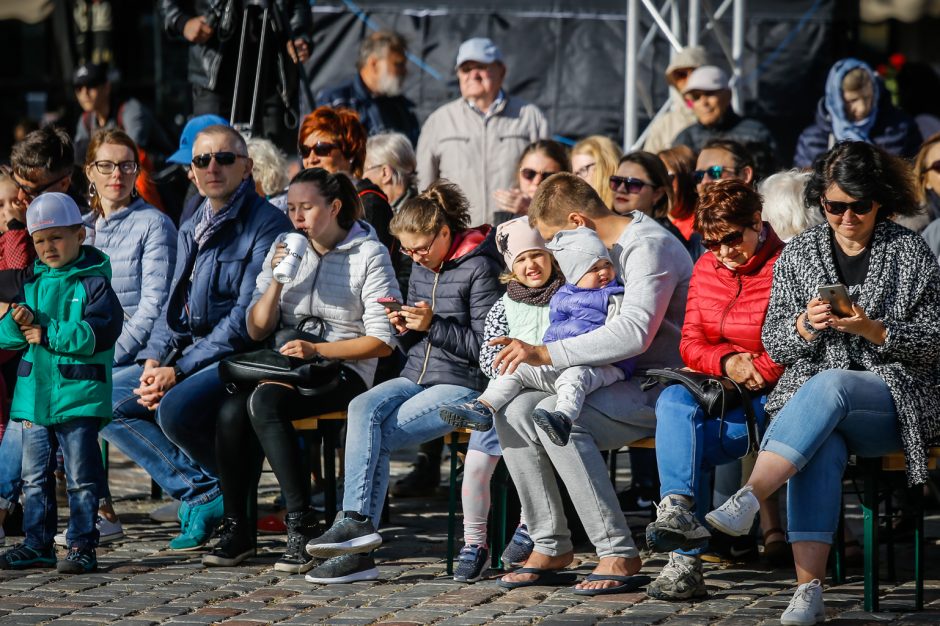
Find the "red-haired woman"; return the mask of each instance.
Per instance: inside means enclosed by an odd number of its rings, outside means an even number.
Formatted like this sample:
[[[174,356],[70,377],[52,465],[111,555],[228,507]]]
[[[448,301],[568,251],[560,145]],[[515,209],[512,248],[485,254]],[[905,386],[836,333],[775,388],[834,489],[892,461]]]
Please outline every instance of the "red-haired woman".
[[[380,241],[393,251],[394,240],[389,231],[389,226],[393,213],[386,196],[377,185],[367,178],[369,172],[363,170],[365,161],[367,135],[357,113],[349,109],[320,106],[304,118],[299,132],[298,149],[305,168],[321,167],[331,173],[344,173],[352,179],[363,205],[365,218],[374,228]]]
[[[680,348],[683,363],[692,370],[716,376],[728,376],[751,391],[759,428],[763,428],[765,398],[784,370],[770,359],[760,337],[769,301],[773,266],[784,246],[769,224],[762,221],[760,196],[747,184],[737,180],[719,180],[707,186],[699,198],[694,217],[695,230],[702,235],[701,243],[709,251],[696,262],[690,283]],[[647,527],[647,540],[653,551],[672,553],[660,576],[648,588],[648,594],[659,599],[676,600],[702,596],[706,594],[699,554],[703,552],[710,535],[695,512],[700,496],[708,491],[702,480],[711,468],[736,460],[747,452],[748,436],[742,407],[726,412],[723,428],[718,419],[709,419],[686,388],[675,384],[662,391],[656,406],[656,441],[669,441],[669,445],[656,447],[662,498],[655,521]]]

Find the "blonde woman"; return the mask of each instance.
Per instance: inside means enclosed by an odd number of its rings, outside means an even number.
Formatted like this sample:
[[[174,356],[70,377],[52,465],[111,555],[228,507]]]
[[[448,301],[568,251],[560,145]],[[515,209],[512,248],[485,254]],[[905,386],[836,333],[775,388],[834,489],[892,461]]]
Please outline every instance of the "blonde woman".
[[[600,196],[605,206],[613,208],[614,193],[609,186],[609,177],[615,173],[622,156],[622,151],[610,138],[598,135],[593,135],[579,141],[573,148],[571,152],[571,171],[579,177],[589,183]]]

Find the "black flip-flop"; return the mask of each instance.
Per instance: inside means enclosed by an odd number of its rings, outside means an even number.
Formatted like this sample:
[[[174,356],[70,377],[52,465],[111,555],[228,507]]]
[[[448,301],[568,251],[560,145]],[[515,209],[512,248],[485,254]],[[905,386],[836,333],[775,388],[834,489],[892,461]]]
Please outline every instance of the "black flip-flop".
[[[591,589],[572,589],[573,593],[578,595],[591,596],[622,593],[634,591],[649,584],[652,580],[650,576],[642,575],[624,576],[609,574],[590,574],[581,582],[608,581],[615,581],[622,584],[611,587]]]
[[[555,569],[550,569],[530,567],[523,567],[513,571],[512,574],[535,574],[539,578],[529,581],[505,581],[501,579],[497,581],[498,585],[504,588],[511,589],[534,586],[561,586],[568,585],[576,581],[578,575],[574,572]]]

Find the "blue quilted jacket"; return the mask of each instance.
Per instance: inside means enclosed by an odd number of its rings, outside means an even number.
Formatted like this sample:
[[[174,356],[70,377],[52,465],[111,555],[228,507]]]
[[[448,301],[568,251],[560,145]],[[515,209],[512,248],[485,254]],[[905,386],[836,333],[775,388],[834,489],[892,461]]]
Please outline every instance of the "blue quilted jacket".
[[[574,337],[587,333],[606,324],[611,297],[624,294],[624,287],[614,282],[602,288],[584,289],[566,282],[551,299],[549,315],[550,324],[543,339],[546,344],[551,342]],[[625,372],[627,380],[631,377],[635,367],[636,358],[629,358],[614,364]]]

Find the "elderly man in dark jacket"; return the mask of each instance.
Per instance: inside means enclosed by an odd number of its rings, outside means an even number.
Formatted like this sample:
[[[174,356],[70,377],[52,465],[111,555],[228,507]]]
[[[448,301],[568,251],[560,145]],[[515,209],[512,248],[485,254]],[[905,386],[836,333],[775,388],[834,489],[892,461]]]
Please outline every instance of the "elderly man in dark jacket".
[[[144,468],[163,489],[181,502],[182,533],[169,543],[172,550],[192,550],[206,543],[222,518],[222,499],[215,471],[215,418],[225,393],[218,375],[218,363],[223,357],[253,347],[244,320],[264,258],[278,236],[292,228],[286,215],[256,194],[244,138],[228,126],[210,126],[200,132],[193,146],[193,174],[206,199],[179,231],[176,264],[169,297],[146,346],[137,356],[139,365],[126,368],[114,377],[114,421],[104,429],[103,435]]]

